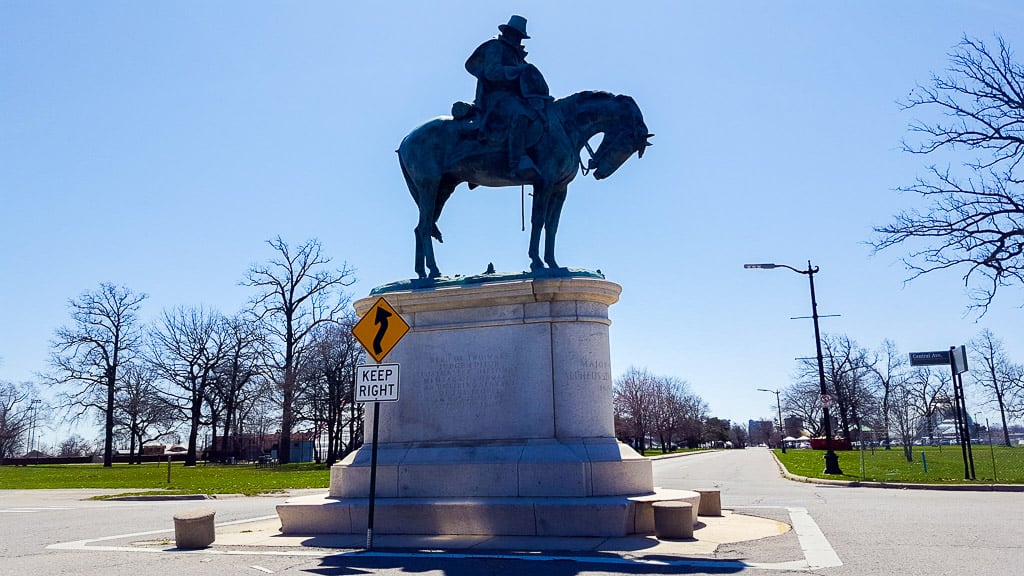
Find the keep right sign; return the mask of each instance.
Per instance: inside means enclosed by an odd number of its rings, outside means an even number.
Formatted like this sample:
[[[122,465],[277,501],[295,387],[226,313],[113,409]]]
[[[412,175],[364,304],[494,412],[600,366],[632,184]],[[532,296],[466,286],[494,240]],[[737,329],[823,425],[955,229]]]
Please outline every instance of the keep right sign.
[[[360,365],[356,367],[355,396],[355,402],[363,403],[370,402],[394,402],[399,400],[399,364],[377,364],[373,365]]]

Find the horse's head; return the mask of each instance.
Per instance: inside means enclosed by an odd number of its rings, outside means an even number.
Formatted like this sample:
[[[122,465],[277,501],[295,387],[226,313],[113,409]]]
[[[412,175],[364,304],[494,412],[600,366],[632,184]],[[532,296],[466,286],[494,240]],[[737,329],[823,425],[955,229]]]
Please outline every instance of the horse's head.
[[[600,146],[595,153],[589,164],[589,168],[593,169],[595,178],[599,180],[611,176],[635,151],[641,159],[646,148],[652,144],[647,140],[655,135],[649,133],[640,111],[633,99],[627,96],[616,96],[615,100],[621,110],[621,117],[615,128],[606,132]]]

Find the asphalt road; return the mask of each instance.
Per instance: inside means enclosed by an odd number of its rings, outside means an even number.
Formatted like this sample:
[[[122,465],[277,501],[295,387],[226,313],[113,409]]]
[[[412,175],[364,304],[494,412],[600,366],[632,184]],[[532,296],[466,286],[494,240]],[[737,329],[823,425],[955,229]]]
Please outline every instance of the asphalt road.
[[[140,546],[138,551],[91,549],[59,549],[62,543],[119,536],[121,542],[173,539],[173,513],[202,505],[217,510],[217,523],[271,516],[282,497],[234,498],[204,501],[119,502],[82,500],[97,491],[0,491],[0,575],[70,574],[111,575],[290,574],[338,575],[375,574],[453,576],[488,574],[550,574],[560,576],[619,574],[805,574],[870,576],[893,575],[944,575],[1001,576],[1020,572],[1024,553],[1024,497],[1019,493],[955,492],[836,487],[797,483],[782,479],[766,449],[750,449],[696,455],[655,461],[655,484],[667,488],[719,487],[724,507],[793,523],[807,521],[820,528],[822,539],[804,541],[796,533],[723,547],[716,557],[762,563],[770,568],[736,568],[737,563],[709,564],[699,561],[632,562],[627,559],[554,553],[524,558],[512,556],[474,557],[384,551],[370,555],[339,554],[328,551],[290,549],[209,553],[166,552]],[[836,559],[833,566],[810,571],[787,569],[787,564],[815,556]]]

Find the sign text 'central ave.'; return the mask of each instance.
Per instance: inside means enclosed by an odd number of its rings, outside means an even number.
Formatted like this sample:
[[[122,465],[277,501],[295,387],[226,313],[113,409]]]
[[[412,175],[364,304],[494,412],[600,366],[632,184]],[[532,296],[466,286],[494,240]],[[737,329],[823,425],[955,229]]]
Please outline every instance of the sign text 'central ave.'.
[[[910,360],[911,366],[946,365],[950,365],[950,354],[948,350],[943,351],[921,352],[914,352],[910,353]]]
[[[355,385],[355,401],[360,403],[371,402],[391,402],[399,400],[399,364],[380,364],[376,365],[357,365]]]

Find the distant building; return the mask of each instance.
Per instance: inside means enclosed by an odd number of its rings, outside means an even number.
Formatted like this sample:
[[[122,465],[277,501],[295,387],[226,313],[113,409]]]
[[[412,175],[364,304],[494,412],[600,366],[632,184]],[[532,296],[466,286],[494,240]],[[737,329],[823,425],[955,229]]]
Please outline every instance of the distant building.
[[[748,443],[755,446],[762,444],[768,445],[775,429],[775,423],[770,420],[748,420]]]
[[[791,437],[798,437],[802,436],[804,427],[804,422],[802,418],[795,416],[789,416],[784,418],[784,436]]]
[[[252,461],[256,460],[263,456],[277,457],[279,445],[279,432],[271,434],[242,434],[223,437],[216,437],[206,451],[208,459],[212,461],[225,461],[229,459]],[[292,437],[290,458],[292,462],[314,462],[314,448],[315,434],[311,432],[293,432]]]

